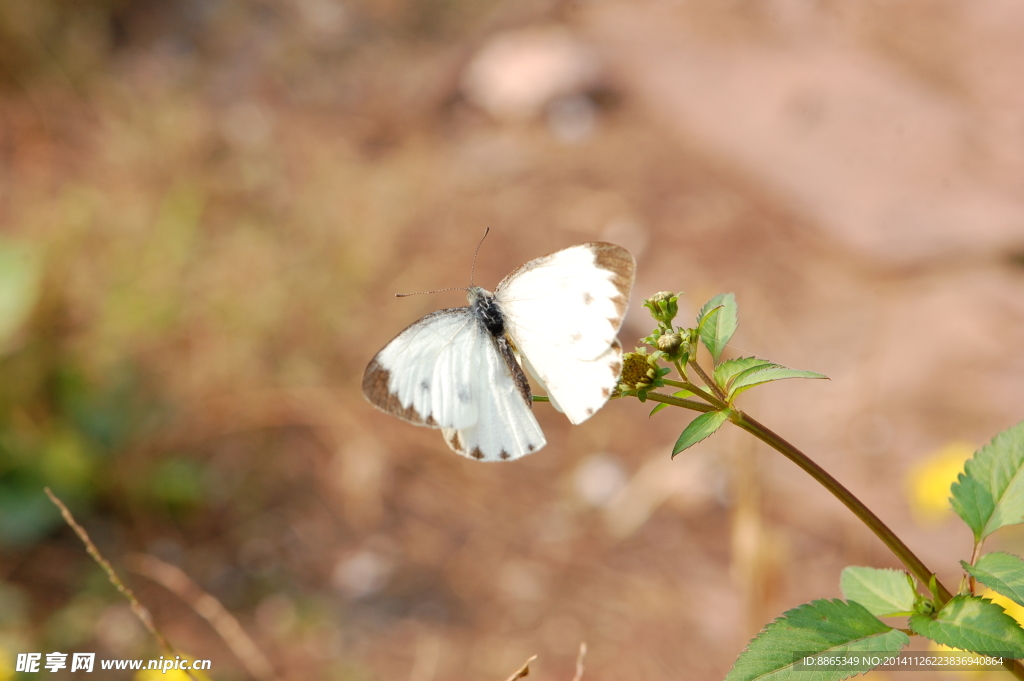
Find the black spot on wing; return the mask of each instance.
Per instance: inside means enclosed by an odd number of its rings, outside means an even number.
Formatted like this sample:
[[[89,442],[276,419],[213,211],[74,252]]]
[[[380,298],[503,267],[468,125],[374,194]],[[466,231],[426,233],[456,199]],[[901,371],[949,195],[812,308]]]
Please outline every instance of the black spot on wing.
[[[457,399],[462,403],[467,403],[471,401],[472,395],[471,391],[468,385],[464,384],[457,385],[456,391]]]
[[[502,460],[507,460],[511,458],[511,455],[503,449],[499,454],[499,458]]]
[[[486,457],[479,448],[480,447],[476,447],[470,452],[470,456],[478,460],[482,460]]]
[[[602,387],[602,397],[606,399],[610,397],[611,392],[610,388],[606,387]]]
[[[411,405],[403,406],[397,394],[390,391],[389,387],[390,377],[390,372],[373,359],[365,370],[362,385],[364,395],[369,402],[379,409],[414,424],[436,427],[436,423],[432,416],[428,415],[425,419]]]
[[[586,407],[586,412],[588,416],[592,416],[595,412],[595,410],[591,407]]]
[[[527,446],[527,450],[530,452],[536,451],[535,450],[535,445],[531,443],[530,442]]]

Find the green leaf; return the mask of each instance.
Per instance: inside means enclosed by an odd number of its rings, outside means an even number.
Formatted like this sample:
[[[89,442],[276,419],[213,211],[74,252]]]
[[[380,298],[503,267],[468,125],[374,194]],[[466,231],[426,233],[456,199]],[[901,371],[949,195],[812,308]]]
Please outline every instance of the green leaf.
[[[699,415],[690,422],[679,437],[673,448],[672,455],[673,456],[708,437],[718,430],[731,414],[731,410],[727,410],[709,412]]]
[[[733,377],[728,388],[730,398],[735,396],[752,387],[764,383],[792,378],[802,378],[827,379],[828,377],[819,373],[808,371],[790,369],[779,364],[769,363],[764,365],[754,366],[739,373]]]
[[[748,369],[758,366],[762,366],[771,364],[769,361],[753,357],[741,357],[727,360],[719,364],[714,368],[713,377],[716,383],[722,388],[727,390],[727,386],[730,380],[738,374]]]
[[[913,631],[938,643],[951,647],[981,654],[1001,655],[1014,658],[1024,657],[1024,631],[1012,617],[1006,614],[1000,606],[987,599],[968,595],[956,595],[932,619],[926,615],[915,614],[909,618],[909,626]]]
[[[972,566],[961,560],[962,567],[980,582],[994,591],[1009,598],[1019,605],[1024,605],[1024,560],[1017,556],[1011,554],[999,552],[993,552],[983,556]]]
[[[844,656],[848,653],[865,652],[895,654],[910,641],[907,635],[884,624],[858,603],[821,599],[792,609],[765,627],[748,645],[725,678],[725,681],[806,681],[810,679],[838,680],[869,670],[870,665],[819,675],[808,675],[805,670],[793,670],[799,656],[814,655]]]
[[[673,394],[674,397],[683,398],[689,397],[695,394],[688,390],[681,390],[674,393]],[[665,403],[660,403],[650,412],[649,417],[652,416],[659,411],[669,405]]]
[[[712,355],[716,365],[722,352],[736,330],[738,323],[738,307],[733,293],[726,293],[715,296],[705,304],[698,315],[698,331],[704,344]]]
[[[1024,521],[1024,421],[1000,433],[988,444],[983,447],[965,464],[965,468],[951,488],[952,495],[951,502],[955,510],[973,531],[976,543],[999,528]]]
[[[7,340],[22,324],[32,310],[39,295],[42,269],[39,254],[35,248],[27,243],[0,238],[0,344]]]
[[[915,601],[915,591],[906,573],[900,570],[890,569],[879,569],[867,567],[849,566],[842,571],[840,583],[843,594],[847,600],[859,603],[875,616],[890,616],[913,612]]]

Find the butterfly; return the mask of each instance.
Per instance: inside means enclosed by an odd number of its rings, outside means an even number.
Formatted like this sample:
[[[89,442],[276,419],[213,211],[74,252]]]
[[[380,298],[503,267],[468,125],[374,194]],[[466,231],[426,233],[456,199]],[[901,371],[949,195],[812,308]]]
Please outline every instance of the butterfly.
[[[362,386],[365,397],[376,407],[413,424],[439,428],[450,448],[461,455],[484,461],[513,460],[543,448],[547,441],[532,411],[532,392],[522,366],[546,389],[551,404],[574,424],[583,423],[605,404],[619,381],[623,354],[616,336],[623,320],[635,276],[635,259],[625,248],[606,242],[590,242],[573,246],[530,261],[504,278],[492,293],[472,284],[468,289],[469,306],[439,310],[420,319],[398,334],[371,360],[364,373]]]

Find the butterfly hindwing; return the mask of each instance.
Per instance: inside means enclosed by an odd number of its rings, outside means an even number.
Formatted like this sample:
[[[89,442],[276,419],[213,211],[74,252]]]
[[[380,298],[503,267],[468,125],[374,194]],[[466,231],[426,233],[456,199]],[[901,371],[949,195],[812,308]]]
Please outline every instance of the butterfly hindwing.
[[[532,412],[530,392],[525,376],[516,362],[506,338],[487,335],[488,345],[481,344],[472,363],[477,369],[475,391],[487,396],[479,401],[479,417],[475,425],[460,429],[443,429],[442,433],[451,448],[462,455],[482,461],[513,460],[538,450],[546,444],[546,439]]]
[[[614,244],[593,242],[571,247],[529,262],[505,278],[496,288],[495,296],[504,314],[507,331],[532,372],[545,387],[554,404],[575,424],[585,421],[607,401],[620,376],[622,351],[615,337],[623,319],[634,277],[635,261],[628,251]]]

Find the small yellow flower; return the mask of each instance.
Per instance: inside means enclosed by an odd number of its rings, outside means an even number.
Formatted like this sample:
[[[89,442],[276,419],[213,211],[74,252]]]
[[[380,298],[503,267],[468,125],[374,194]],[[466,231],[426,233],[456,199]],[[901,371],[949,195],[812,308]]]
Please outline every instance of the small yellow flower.
[[[910,469],[907,482],[908,495],[913,516],[922,524],[935,524],[943,521],[951,510],[950,499],[950,487],[963,469],[964,462],[974,454],[975,447],[965,442],[952,442]]]
[[[651,356],[646,355],[642,350],[638,352],[626,353],[624,356],[620,382],[630,389],[641,389],[649,387],[657,374],[657,365]]]
[[[992,601],[1004,609],[1006,613],[1012,617],[1019,623],[1024,624],[1024,607],[1018,604],[1005,596],[986,588],[979,595]]]

